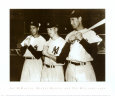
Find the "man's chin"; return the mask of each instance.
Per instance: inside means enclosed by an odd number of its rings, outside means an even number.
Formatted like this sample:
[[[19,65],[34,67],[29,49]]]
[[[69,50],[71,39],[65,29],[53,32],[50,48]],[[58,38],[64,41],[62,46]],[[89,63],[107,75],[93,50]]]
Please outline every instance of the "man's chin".
[[[34,36],[34,34],[30,34],[33,36]]]
[[[36,35],[34,34],[30,34],[34,37]]]
[[[76,26],[72,26],[73,29],[76,29]]]
[[[75,30],[78,28],[75,28],[77,27],[73,28]]]

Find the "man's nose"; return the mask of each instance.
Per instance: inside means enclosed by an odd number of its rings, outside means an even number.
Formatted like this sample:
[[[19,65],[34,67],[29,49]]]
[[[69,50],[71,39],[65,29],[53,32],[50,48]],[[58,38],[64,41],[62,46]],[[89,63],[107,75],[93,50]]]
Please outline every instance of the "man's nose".
[[[73,25],[76,23],[72,22],[70,23]]]

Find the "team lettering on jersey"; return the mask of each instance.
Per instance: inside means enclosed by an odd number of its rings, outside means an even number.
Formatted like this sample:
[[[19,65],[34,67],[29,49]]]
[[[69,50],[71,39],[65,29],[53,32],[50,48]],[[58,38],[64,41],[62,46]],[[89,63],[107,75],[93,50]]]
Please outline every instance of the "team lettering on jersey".
[[[56,49],[56,45],[53,49],[52,53],[55,55],[56,54],[58,54],[59,48],[58,46]]]

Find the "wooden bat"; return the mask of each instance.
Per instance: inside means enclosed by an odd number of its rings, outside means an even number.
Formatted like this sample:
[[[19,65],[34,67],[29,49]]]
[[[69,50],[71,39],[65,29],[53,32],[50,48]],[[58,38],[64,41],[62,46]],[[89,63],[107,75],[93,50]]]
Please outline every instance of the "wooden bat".
[[[105,19],[104,19],[100,21],[89,28],[88,29],[85,33],[88,32],[88,31],[93,29],[99,26],[104,24],[105,23]]]

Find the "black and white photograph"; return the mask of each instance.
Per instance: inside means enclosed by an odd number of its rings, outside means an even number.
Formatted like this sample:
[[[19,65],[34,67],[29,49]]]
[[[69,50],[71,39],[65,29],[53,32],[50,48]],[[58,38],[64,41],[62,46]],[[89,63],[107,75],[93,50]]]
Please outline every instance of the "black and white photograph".
[[[105,19],[106,21],[105,14],[106,9],[79,9],[75,8],[77,9],[9,9],[10,27],[10,66],[10,82],[75,82],[106,82],[106,77],[105,66],[106,68],[105,59],[105,54],[106,56],[105,47],[105,40],[106,36],[105,27]]]
[[[115,75],[114,54],[115,48],[114,44],[115,34],[114,29],[115,31],[115,11],[114,4],[113,0],[0,0],[0,25],[1,29],[0,44],[1,44],[0,49],[0,96],[115,96]]]

